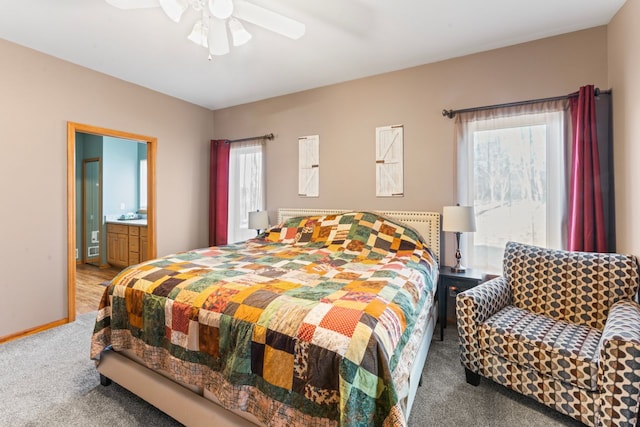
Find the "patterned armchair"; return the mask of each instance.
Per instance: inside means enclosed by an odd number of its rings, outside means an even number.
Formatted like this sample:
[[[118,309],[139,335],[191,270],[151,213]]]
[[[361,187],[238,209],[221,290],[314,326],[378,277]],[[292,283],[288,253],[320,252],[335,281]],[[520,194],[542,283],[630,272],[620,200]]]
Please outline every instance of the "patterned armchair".
[[[461,348],[461,359],[468,383],[478,385],[482,375],[591,426],[636,426],[640,390],[640,306],[634,302],[639,284],[639,271],[637,259],[629,255],[559,251],[510,242],[505,247],[503,275],[459,294],[456,301],[457,325]]]

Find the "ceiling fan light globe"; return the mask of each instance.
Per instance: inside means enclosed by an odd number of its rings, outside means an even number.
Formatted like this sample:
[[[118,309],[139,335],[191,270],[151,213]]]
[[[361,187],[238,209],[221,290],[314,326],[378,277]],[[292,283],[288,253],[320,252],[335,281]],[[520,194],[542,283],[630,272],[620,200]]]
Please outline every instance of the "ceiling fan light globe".
[[[202,20],[197,20],[191,32],[187,38],[194,43],[205,48],[208,48],[208,26],[204,25]]]
[[[210,11],[213,16],[219,19],[226,19],[232,15],[234,8],[232,0],[208,0],[208,6]]]
[[[226,26],[224,21],[214,18],[212,18],[209,23],[208,42],[209,51],[211,55],[221,56],[229,53],[230,51]]]
[[[231,33],[234,47],[241,46],[245,44],[251,40],[252,36],[237,19],[231,18],[229,21],[229,29]]]
[[[165,13],[171,20],[175,22],[179,22],[183,13],[185,12],[189,5],[188,6],[187,0],[158,0],[161,7]]]

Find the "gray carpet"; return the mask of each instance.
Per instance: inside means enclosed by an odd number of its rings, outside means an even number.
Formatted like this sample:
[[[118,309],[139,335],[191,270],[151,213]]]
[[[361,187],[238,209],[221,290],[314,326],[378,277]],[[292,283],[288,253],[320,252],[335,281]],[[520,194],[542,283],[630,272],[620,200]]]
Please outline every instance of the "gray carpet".
[[[584,426],[583,424],[565,415],[559,413],[533,400],[486,379],[481,379],[480,385],[476,387],[466,384],[464,370],[459,360],[457,332],[452,325],[445,329],[444,341],[439,341],[439,327],[431,345],[422,377],[422,385],[419,389],[409,421],[409,426],[447,426],[508,427],[517,426],[521,427]]]
[[[88,359],[89,345],[95,313],[79,316],[77,322],[0,345],[0,426],[180,426],[177,422],[116,384],[106,387],[100,386],[93,362]],[[419,389],[409,423],[410,426],[580,426],[580,424],[543,406],[484,379],[478,388],[467,385],[464,380],[464,372],[458,360],[455,329],[448,327],[444,342],[433,341],[423,376],[423,385]]]

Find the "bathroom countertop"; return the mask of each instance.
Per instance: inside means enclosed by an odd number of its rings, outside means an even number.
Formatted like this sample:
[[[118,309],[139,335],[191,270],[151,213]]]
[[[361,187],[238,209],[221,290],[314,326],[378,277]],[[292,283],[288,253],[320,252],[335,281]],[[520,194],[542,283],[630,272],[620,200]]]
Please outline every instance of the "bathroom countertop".
[[[112,219],[108,219],[104,222],[109,223],[126,225],[143,226],[147,226],[147,220],[146,218],[144,219],[138,219],[124,220]]]

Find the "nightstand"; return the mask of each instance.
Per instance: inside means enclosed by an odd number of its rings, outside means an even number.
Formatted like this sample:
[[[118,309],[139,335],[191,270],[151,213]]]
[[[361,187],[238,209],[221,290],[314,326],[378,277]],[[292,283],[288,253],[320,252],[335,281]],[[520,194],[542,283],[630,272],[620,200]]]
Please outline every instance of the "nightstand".
[[[440,328],[440,339],[443,340],[444,328],[447,322],[447,298],[451,288],[455,288],[456,293],[472,288],[482,283],[484,274],[480,271],[472,269],[467,269],[462,273],[451,272],[451,266],[441,266],[439,270],[438,289],[439,318]]]

